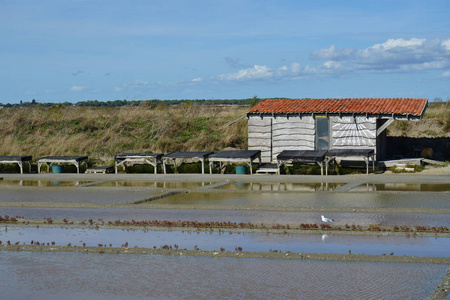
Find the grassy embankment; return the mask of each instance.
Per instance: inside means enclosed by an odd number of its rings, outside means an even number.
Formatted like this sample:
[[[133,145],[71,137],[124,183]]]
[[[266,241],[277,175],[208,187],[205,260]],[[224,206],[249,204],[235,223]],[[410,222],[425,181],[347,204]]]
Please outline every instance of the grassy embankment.
[[[388,136],[405,136],[415,138],[427,138],[450,137],[450,101],[445,102],[433,102],[429,103],[423,119],[417,122],[411,121],[396,121],[388,127]]]
[[[154,107],[150,106],[110,108],[76,107],[65,107],[57,105],[50,108],[43,108],[38,106],[33,108],[13,108],[0,110],[1,121],[0,126],[0,155],[31,155],[35,158],[44,156],[67,155],[89,155],[90,163],[96,165],[111,164],[115,155],[124,152],[143,152],[166,153],[174,151],[214,151],[228,148],[245,149],[247,141],[247,123],[245,118],[240,120],[229,126],[227,125],[247,112],[248,106],[207,106],[193,105],[188,103],[182,105],[172,106],[159,105]]]
[[[151,152],[168,153],[174,151],[215,151],[229,148],[236,149],[247,149],[247,120],[243,118],[228,127],[228,124],[246,113],[250,106],[227,105],[219,106],[198,105],[187,102],[181,105],[168,106],[162,105],[108,108],[55,106],[44,108],[38,105],[34,107],[0,109],[0,141],[0,155],[31,155],[35,158],[52,155],[89,155],[91,165],[111,165],[114,155],[124,152]],[[388,135],[393,136],[424,137],[450,137],[450,101],[440,103],[430,103],[423,120],[416,122],[396,121],[388,129]]]

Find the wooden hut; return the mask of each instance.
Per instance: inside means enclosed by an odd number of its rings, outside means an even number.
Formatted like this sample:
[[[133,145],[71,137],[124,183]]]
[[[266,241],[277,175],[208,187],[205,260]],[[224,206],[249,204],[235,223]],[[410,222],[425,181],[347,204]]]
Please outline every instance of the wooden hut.
[[[261,157],[263,162],[274,162],[278,154],[285,150],[321,150],[344,149],[373,149],[377,160],[384,158],[386,151],[386,128],[395,120],[420,120],[423,116],[427,106],[427,99],[397,98],[360,98],[356,99],[266,99],[250,109],[247,115],[248,119],[248,150],[262,150]]]

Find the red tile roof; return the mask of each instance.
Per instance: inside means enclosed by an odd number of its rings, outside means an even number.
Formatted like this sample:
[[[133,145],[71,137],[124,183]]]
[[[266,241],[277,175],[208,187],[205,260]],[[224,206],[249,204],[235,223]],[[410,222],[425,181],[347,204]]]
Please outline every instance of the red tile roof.
[[[348,98],[344,99],[266,99],[250,109],[249,114],[279,113],[283,114],[300,113],[352,113],[375,114],[395,114],[417,116],[421,116],[426,108],[427,104],[427,99],[419,98],[359,98],[353,99]]]

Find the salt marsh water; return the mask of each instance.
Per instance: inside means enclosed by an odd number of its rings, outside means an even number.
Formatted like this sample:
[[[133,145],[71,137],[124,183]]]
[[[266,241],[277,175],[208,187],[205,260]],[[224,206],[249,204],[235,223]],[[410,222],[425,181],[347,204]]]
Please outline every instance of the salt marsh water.
[[[224,191],[220,193],[185,193],[175,195],[154,201],[156,203],[165,204],[212,205],[245,206],[252,206],[256,207],[261,206],[296,207],[359,207],[388,208],[421,208],[450,209],[450,195],[446,193],[429,193],[425,192],[419,193],[331,193],[324,192],[310,193],[243,193],[236,192],[232,193]]]
[[[448,265],[435,264],[352,262],[268,259],[161,256],[122,255],[58,253],[2,252],[0,268],[0,289],[4,299],[66,300],[79,299],[106,299],[110,300],[125,299],[267,299],[425,299],[432,293],[443,277]]]
[[[366,183],[368,184],[363,184],[351,190],[354,191],[412,191],[435,192],[442,192],[446,191],[446,192],[450,191],[450,184],[433,184],[411,183],[382,183],[372,184]]]
[[[1,201],[14,202],[42,202],[65,203],[78,203],[101,204],[120,204],[147,198],[162,193],[158,190],[130,189],[118,189],[112,188],[108,189],[102,188],[61,188],[57,187],[47,188],[41,188],[25,187],[19,190],[11,189],[4,189],[0,191],[0,197]]]
[[[361,184],[359,176],[354,182],[330,183],[281,183],[284,176],[272,182],[265,176],[262,183],[243,183],[217,176],[211,180],[205,175],[199,181],[165,180],[163,175],[153,175],[129,176],[75,176],[64,175],[28,176],[45,180],[16,181],[7,179],[0,183],[0,215],[22,216],[28,219],[113,220],[177,220],[292,224],[309,223],[321,223],[319,215],[323,214],[336,220],[334,224],[421,226],[450,226],[448,180],[440,177],[436,186],[429,178],[426,185],[409,185],[392,183]],[[7,299],[164,299],[380,299],[425,299],[431,294],[442,279],[449,264],[358,262],[241,258],[137,255],[26,252],[0,251],[0,297]],[[448,258],[449,238],[441,237],[383,236],[326,234],[293,234],[208,232],[154,231],[112,229],[78,229],[19,227],[3,227],[0,231],[0,240],[29,245],[31,240],[59,245],[96,246],[100,244],[116,247],[128,242],[129,247],[159,247],[176,244],[182,249],[217,250],[222,247],[228,251],[240,247],[245,251],[273,251],[313,253],[365,254],[403,256],[437,256]],[[171,191],[182,193],[157,199]],[[132,204],[143,199],[152,200],[141,204]]]
[[[104,187],[147,187],[154,188],[187,189],[191,189],[209,185],[211,182],[182,182],[176,181],[172,182],[168,181],[109,181],[91,185],[93,186]]]
[[[80,181],[60,180],[0,180],[0,186],[30,186],[39,187],[66,186],[78,186],[84,184],[90,183],[90,181]]]
[[[310,192],[319,191],[331,191],[343,185],[342,183],[284,183],[280,182],[272,183],[259,183],[255,182],[249,183],[238,182],[234,182],[218,187],[220,189],[243,190],[264,191],[306,191]]]
[[[84,208],[53,208],[31,207],[1,207],[0,211],[2,215],[17,216],[22,216],[28,219],[41,219],[50,218],[57,220],[67,219],[81,221],[90,219],[95,220],[101,219],[105,221],[126,220],[146,221],[151,220],[166,220],[170,221],[187,220],[202,222],[210,222],[217,221],[221,222],[252,223],[275,223],[284,224],[319,223],[321,214],[333,217],[336,225],[355,224],[366,226],[370,224],[408,226],[443,226],[450,227],[450,219],[448,214],[438,213],[414,213],[392,212],[350,212],[328,211],[324,209],[320,211],[282,211],[260,210],[223,210],[201,209],[189,209],[117,208],[104,208],[100,209]]]
[[[195,246],[203,250],[218,250],[222,248],[233,251],[236,247],[241,247],[244,251],[263,252],[274,250],[293,252],[346,254],[350,249],[353,254],[360,254],[379,255],[392,253],[396,255],[442,257],[449,257],[448,250],[450,246],[450,238],[425,237],[389,236],[366,236],[322,234],[295,234],[249,233],[178,231],[154,231],[107,229],[78,229],[19,227],[0,227],[0,241],[23,244],[28,244],[32,241],[40,241],[40,243],[49,243],[54,242],[58,246],[64,246],[69,243],[73,246],[86,244],[86,246],[109,245],[113,247],[118,247],[127,242],[129,247],[158,248],[164,245],[177,245],[182,249],[193,250]]]

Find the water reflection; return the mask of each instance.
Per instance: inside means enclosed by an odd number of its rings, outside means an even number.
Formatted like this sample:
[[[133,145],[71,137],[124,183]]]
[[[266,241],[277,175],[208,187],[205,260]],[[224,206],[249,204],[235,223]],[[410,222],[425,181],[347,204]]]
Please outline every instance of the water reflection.
[[[299,260],[242,259],[199,257],[82,254],[74,253],[51,253],[3,252],[0,264],[0,288],[3,299],[32,299],[36,300],[77,299],[95,299],[106,300],[127,299],[131,300],[154,299],[319,299],[425,299],[432,293],[443,277],[448,265],[434,264],[354,262]]]
[[[232,206],[252,206],[256,207],[261,206],[286,207],[353,207],[357,208],[361,207],[384,208],[419,208],[450,209],[450,203],[447,197],[444,197],[438,193],[429,193],[425,192],[419,193],[345,193],[274,193],[269,192],[265,193],[229,192],[224,191],[220,193],[187,193],[179,194],[157,200],[153,203],[177,205],[179,204],[188,205],[209,205]]]
[[[218,189],[244,190],[261,191],[301,191],[305,192],[326,191],[332,191],[339,187],[343,185],[342,183],[330,183],[326,182],[314,183],[287,183],[277,182],[273,183],[269,182],[263,182],[259,183],[255,182],[246,183],[240,182],[232,183],[218,187]]]
[[[109,182],[104,182],[96,184],[90,185],[97,187],[145,187],[175,189],[192,189],[204,186],[211,184],[211,182],[191,182],[169,181],[107,181]]]
[[[96,220],[101,219],[105,221],[128,220],[144,221],[149,220],[167,220],[171,221],[188,220],[203,222],[217,222],[256,223],[273,223],[286,224],[319,223],[321,214],[332,216],[336,220],[334,224],[338,225],[353,224],[366,226],[370,224],[408,226],[443,226],[450,227],[450,219],[446,213],[412,213],[390,212],[341,212],[324,210],[318,211],[277,211],[255,210],[230,210],[192,209],[182,209],[114,208],[91,209],[87,208],[50,208],[28,207],[1,207],[2,215],[17,216],[22,216],[28,219],[42,219],[50,217],[55,220],[61,220],[65,219],[81,221],[91,219]]]
[[[58,188],[45,188],[39,189],[35,188],[11,189],[0,189],[0,201],[17,202],[38,202],[69,203],[107,204],[115,204],[126,203],[147,198],[162,192],[159,190],[146,190],[137,188],[132,190],[128,189],[123,189],[87,188],[74,188],[70,189],[66,187],[62,188]]]
[[[449,257],[450,238],[427,237],[387,236],[382,233],[378,236],[357,235],[309,234],[278,234],[262,232],[250,233],[179,231],[154,231],[107,229],[81,229],[14,227],[2,227],[0,231],[0,240],[4,243],[8,240],[12,243],[27,244],[38,241],[45,244],[54,242],[58,245],[70,245],[87,246],[110,245],[114,247],[120,247],[127,243],[130,247],[159,248],[165,245],[179,245],[180,249],[193,250],[196,246],[202,250],[218,250],[222,248],[233,251],[236,247],[242,247],[244,251],[250,251],[267,252],[271,250],[277,250],[285,252],[331,253],[344,254],[350,250],[354,254],[368,254],[377,255],[393,253],[397,255],[420,256]]]
[[[409,191],[432,192],[443,192],[450,191],[450,184],[434,184],[412,183],[368,183],[358,186],[350,191],[361,191],[359,192],[366,191],[370,192],[379,191]]]
[[[77,186],[85,184],[92,182],[93,181],[76,181],[56,180],[0,180],[0,186],[15,186],[38,187],[55,187],[57,186],[62,187]]]

